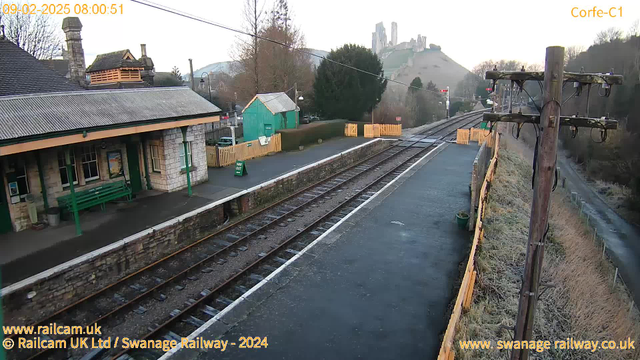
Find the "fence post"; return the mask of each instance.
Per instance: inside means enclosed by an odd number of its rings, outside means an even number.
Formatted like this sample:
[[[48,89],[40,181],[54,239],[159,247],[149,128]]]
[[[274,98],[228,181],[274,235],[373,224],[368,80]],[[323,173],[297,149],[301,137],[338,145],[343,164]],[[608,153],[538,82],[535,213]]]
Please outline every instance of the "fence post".
[[[615,287],[617,280],[618,272],[619,270],[616,266],[613,282],[613,287]]]
[[[603,248],[602,257],[604,260],[605,256],[606,248],[606,244],[603,240]]]
[[[634,301],[632,298],[631,300],[629,311],[630,315],[631,313],[634,305]]]

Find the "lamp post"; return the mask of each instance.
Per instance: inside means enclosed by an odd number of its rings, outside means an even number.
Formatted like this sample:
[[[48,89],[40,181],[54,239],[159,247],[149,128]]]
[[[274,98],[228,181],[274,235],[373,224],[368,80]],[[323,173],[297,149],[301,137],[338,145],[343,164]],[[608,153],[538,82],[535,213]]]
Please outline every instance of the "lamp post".
[[[212,102],[211,91],[210,81],[209,74],[208,72],[203,72],[201,75],[200,84],[200,88],[203,89],[205,84],[204,77],[205,73],[207,77],[207,83],[209,98],[209,102]]]
[[[296,109],[296,129],[299,125],[299,111],[297,110],[298,108],[298,101],[302,101],[305,99],[304,98],[300,93],[297,88],[297,83],[298,82],[294,83],[294,98]]]

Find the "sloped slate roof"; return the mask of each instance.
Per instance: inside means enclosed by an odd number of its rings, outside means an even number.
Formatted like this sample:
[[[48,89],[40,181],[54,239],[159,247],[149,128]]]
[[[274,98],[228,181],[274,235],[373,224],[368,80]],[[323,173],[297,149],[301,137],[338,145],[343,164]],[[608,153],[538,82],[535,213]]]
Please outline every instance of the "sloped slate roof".
[[[123,56],[130,52],[128,49],[119,51],[103,54],[98,55],[94,61],[86,70],[87,73],[105,70],[116,69],[124,67],[143,68],[144,66],[140,61],[136,60],[125,60]]]
[[[69,80],[50,69],[24,50],[8,40],[4,39],[0,39],[0,96],[53,92],[74,91],[84,90],[83,88],[68,81]]]
[[[60,59],[49,59],[45,60],[40,60],[40,62],[48,68],[55,71],[56,72],[60,75],[66,78],[69,73],[69,62],[68,60]]]
[[[295,103],[283,92],[274,93],[258,94],[253,98],[245,108],[245,110],[257,99],[265,105],[274,115],[278,113],[293,111],[297,110]]]
[[[0,140],[22,139],[34,136],[102,127],[119,127],[157,120],[184,119],[205,116],[220,112],[219,108],[210,103],[187,87],[168,87],[130,90],[101,90],[0,97]]]

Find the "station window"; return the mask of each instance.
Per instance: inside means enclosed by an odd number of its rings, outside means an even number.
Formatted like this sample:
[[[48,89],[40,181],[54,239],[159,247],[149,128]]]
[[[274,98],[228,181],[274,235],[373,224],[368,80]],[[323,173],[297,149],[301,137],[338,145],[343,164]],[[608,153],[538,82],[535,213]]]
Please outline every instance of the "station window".
[[[29,187],[26,168],[26,164],[24,161],[20,161],[17,166],[15,170],[16,170],[16,179],[18,184],[18,188],[20,195],[21,201],[26,201],[24,200],[29,192]]]
[[[99,175],[98,158],[96,151],[95,146],[85,146],[81,147],[81,160],[83,173],[85,181],[89,181],[99,179]]]
[[[58,163],[62,186],[65,187],[69,186],[69,180],[67,174],[65,158],[65,151],[58,151]],[[71,151],[70,157],[72,170],[73,184],[78,184],[76,167],[75,164],[75,155],[73,151]]]
[[[9,165],[10,171],[7,172],[7,177],[9,180],[9,195],[12,199],[12,203],[19,202],[24,202],[26,197],[30,191],[27,174],[26,162],[24,157],[18,156],[9,157]]]
[[[186,169],[184,154],[184,144],[180,144],[179,149],[180,147],[179,158],[181,166],[181,169]],[[187,149],[188,155],[189,165],[192,166],[193,162],[191,147],[191,142],[187,142]]]
[[[152,171],[157,172],[161,172],[161,163],[159,147],[158,145],[150,145],[151,160],[152,166]]]

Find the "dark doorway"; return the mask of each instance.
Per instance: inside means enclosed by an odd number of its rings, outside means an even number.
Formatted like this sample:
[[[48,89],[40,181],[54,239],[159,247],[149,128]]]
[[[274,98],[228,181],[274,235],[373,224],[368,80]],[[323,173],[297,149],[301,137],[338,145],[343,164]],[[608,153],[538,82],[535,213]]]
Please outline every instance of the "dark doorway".
[[[133,194],[139,193],[142,189],[142,181],[140,172],[139,159],[139,142],[133,143],[126,143],[127,155],[128,167],[130,180],[130,184]]]

